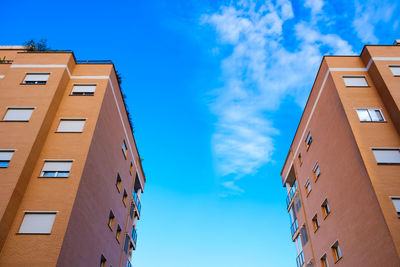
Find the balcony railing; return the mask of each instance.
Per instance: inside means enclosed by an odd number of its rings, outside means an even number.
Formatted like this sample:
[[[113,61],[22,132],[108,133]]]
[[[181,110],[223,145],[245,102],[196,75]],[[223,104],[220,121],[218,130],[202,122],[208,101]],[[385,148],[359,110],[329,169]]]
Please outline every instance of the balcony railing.
[[[13,62],[13,60],[0,59],[0,64],[12,64]]]
[[[292,238],[293,236],[296,232],[298,229],[298,223],[296,218],[295,221],[292,223],[291,228],[291,232]]]
[[[132,267],[132,265],[128,259],[126,267]]]
[[[304,256],[302,250],[300,253],[296,258],[297,267],[300,267],[304,265]]]
[[[287,208],[289,207],[292,201],[297,189],[297,183],[296,181],[290,189],[287,196],[286,200]]]
[[[137,233],[135,228],[133,227],[132,226],[132,231],[131,235],[134,242],[136,248],[137,237]]]

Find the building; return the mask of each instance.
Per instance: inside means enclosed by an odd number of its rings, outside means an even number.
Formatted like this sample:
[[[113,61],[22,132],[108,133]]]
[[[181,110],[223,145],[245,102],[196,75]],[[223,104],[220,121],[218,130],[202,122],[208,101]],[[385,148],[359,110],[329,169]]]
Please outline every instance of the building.
[[[28,51],[20,46],[1,46],[0,51],[0,224],[0,266],[130,266],[132,254],[136,247],[136,223],[140,216],[140,197],[144,188],[145,178],[137,148],[114,66],[111,61],[77,61],[71,51]]]
[[[400,265],[400,112],[400,40],[393,45],[366,45],[359,56],[324,56],[281,173],[283,185],[287,188],[287,209],[290,215],[292,239],[297,249],[297,266],[357,266],[370,267],[383,266],[388,267]]]

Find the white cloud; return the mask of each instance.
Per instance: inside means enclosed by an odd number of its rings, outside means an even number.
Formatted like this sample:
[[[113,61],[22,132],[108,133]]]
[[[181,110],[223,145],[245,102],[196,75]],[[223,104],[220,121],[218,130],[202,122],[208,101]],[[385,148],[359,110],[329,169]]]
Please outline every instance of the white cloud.
[[[355,1],[355,16],[352,25],[358,36],[364,43],[377,44],[379,40],[375,34],[375,25],[380,22],[388,22],[392,18],[393,12],[396,9],[397,5],[396,3],[384,1]]]
[[[305,0],[304,6],[310,8],[311,10],[312,15],[316,15],[320,13],[321,13],[322,9],[324,5],[324,4],[323,0]]]
[[[289,96],[293,97],[299,105],[303,106],[319,66],[322,55],[319,49],[323,46],[328,47],[333,54],[353,54],[351,46],[337,35],[321,33],[312,23],[301,22],[296,25],[294,31],[297,42],[290,47],[285,47],[284,42],[285,34],[283,28],[284,23],[293,18],[293,10],[290,2],[286,0],[279,0],[275,4],[271,1],[257,5],[252,1],[242,1],[236,5],[222,7],[217,13],[202,16],[202,23],[213,25],[221,45],[228,45],[233,47],[232,53],[222,60],[221,64],[224,86],[212,92],[214,98],[210,106],[211,111],[216,115],[217,120],[212,140],[213,149],[218,171],[221,176],[229,176],[231,180],[222,184],[224,187],[240,193],[233,185],[237,186],[234,181],[248,174],[254,174],[263,165],[270,161],[274,150],[274,135],[278,134],[278,130],[274,127],[271,113],[278,109],[283,98]]]

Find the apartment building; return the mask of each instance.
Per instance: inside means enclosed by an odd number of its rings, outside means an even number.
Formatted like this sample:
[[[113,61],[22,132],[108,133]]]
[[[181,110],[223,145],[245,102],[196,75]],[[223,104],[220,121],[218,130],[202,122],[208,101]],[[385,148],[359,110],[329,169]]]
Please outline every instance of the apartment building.
[[[144,188],[145,178],[132,129],[113,63],[109,61],[77,61],[72,51],[27,51],[23,46],[0,46],[0,266],[103,266],[130,266],[137,241],[136,227],[141,211],[140,198]]]
[[[390,267],[400,266],[400,110],[400,39],[393,45],[366,45],[359,56],[324,56],[281,173],[283,185],[287,188],[287,209],[290,219],[292,240],[297,250],[296,266],[319,267],[337,266]]]

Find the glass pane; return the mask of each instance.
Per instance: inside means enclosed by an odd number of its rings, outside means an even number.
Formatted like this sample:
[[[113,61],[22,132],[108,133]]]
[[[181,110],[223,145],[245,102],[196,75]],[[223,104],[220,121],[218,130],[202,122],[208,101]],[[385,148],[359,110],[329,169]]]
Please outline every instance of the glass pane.
[[[61,172],[57,172],[57,177],[68,177],[69,176],[69,172],[67,171],[59,171]]]
[[[357,109],[357,113],[359,117],[360,121],[371,121],[371,118],[370,117],[367,109]]]
[[[381,112],[381,110],[375,110],[375,114],[378,120],[376,121],[384,121],[383,116]]]
[[[44,171],[42,176],[45,177],[55,177],[56,173],[57,172],[51,171]]]
[[[0,167],[4,168],[7,167],[8,167],[10,161],[0,161]]]

